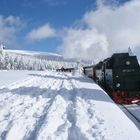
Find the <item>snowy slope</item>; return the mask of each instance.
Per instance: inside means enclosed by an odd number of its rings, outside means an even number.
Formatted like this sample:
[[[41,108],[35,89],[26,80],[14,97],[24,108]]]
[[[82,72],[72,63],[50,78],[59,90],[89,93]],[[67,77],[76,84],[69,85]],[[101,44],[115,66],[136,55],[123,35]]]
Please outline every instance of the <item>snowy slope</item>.
[[[70,62],[74,63],[78,61],[80,61],[74,58],[70,58],[72,59],[65,58],[61,55],[55,53],[45,52],[34,51],[18,50],[4,50],[4,52],[10,55],[17,56],[23,56],[39,59],[50,60],[55,61],[59,61]],[[91,61],[81,60],[80,59],[81,63],[82,63],[86,65],[91,65],[92,63]]]
[[[33,51],[19,50],[5,50],[6,52],[19,54],[32,55],[50,55],[62,57],[62,56],[54,53],[42,52],[37,51]]]
[[[40,70],[40,71],[48,69],[57,69],[63,67],[61,66],[68,68],[68,67],[73,68],[77,66],[76,60],[74,59],[66,59],[64,58],[60,55],[52,53],[44,52],[25,51],[22,50],[1,50],[0,57],[0,69],[3,70]]]
[[[58,73],[50,71],[40,72],[28,72],[28,71],[23,74],[24,79],[18,78],[14,82],[9,80],[9,84],[7,84],[6,80],[0,88],[0,140],[68,140],[133,140],[139,140],[140,136],[140,132],[137,128],[117,106],[113,102],[103,90],[91,80],[85,77],[77,75],[73,76],[70,74],[62,73]],[[9,79],[11,79],[10,76],[11,71],[9,71]],[[1,72],[0,75],[1,78]]]
[[[37,71],[29,71],[23,70],[25,71],[19,70],[21,71],[14,70],[10,70],[10,73],[9,70],[0,70],[0,87],[3,87],[12,83],[13,85],[13,83],[17,83],[18,82],[26,79],[30,79],[29,75],[33,73],[35,74],[35,73],[39,74],[39,72]]]
[[[33,57],[36,58],[44,59],[51,60],[63,60],[64,58],[60,55],[53,53],[43,52],[31,51],[17,50],[4,50],[5,52],[12,55],[15,55],[20,56],[18,55],[23,56],[29,56],[33,58]]]

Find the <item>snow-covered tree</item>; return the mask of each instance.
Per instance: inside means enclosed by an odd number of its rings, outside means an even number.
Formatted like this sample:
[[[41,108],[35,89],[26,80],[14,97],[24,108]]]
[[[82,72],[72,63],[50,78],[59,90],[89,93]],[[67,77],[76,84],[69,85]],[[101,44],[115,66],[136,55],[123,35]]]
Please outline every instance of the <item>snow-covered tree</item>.
[[[0,56],[1,54],[4,58],[4,48],[5,48],[4,44],[1,43],[0,46]]]
[[[58,59],[51,60],[51,57],[50,60],[49,60],[44,57],[36,57],[22,54],[22,55],[14,53],[10,53],[6,51],[5,50],[5,54],[3,49],[1,46],[0,53],[0,69],[4,69],[21,70],[39,70],[43,71],[41,70],[52,69],[50,70],[55,69],[57,69],[62,67],[63,66],[65,68],[69,68],[77,66],[75,62],[66,61],[56,58]]]

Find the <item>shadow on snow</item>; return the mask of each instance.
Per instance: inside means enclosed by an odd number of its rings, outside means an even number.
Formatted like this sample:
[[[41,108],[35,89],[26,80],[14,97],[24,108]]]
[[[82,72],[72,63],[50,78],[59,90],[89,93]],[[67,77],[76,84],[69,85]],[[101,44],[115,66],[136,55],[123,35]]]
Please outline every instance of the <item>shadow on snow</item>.
[[[0,89],[0,94],[9,93],[16,94],[22,96],[27,96],[25,95],[36,98],[37,97],[42,96],[44,98],[51,98],[55,95],[59,95],[65,99],[66,100],[72,100],[73,96],[76,97],[80,97],[81,99],[88,100],[101,101],[108,102],[112,103],[112,101],[109,96],[106,95],[102,90],[96,89],[79,88],[69,89],[71,90],[64,88],[62,88],[58,90],[56,90],[49,88],[32,87],[23,87],[25,86],[13,89],[10,89],[6,88]]]

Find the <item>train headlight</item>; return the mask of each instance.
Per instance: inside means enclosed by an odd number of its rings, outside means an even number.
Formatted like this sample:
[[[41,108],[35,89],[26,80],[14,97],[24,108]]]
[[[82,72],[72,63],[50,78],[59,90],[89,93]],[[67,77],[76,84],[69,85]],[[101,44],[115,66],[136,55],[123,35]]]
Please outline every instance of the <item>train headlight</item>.
[[[120,83],[118,83],[117,82],[116,87],[120,87]]]
[[[126,61],[126,65],[130,65],[130,61]]]

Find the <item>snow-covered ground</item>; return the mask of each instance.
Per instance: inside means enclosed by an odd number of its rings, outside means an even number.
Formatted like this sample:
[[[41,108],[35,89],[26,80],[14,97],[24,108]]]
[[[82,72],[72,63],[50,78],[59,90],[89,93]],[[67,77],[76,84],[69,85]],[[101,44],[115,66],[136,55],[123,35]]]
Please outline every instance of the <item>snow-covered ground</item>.
[[[19,71],[15,70],[9,70],[11,71],[7,70],[0,70],[0,87],[6,86],[7,85],[11,83],[14,84],[19,82],[17,81],[25,80],[26,79],[30,79],[30,77],[31,79],[30,74],[35,73],[33,74],[37,73],[38,75],[39,71],[21,71],[17,70]]]
[[[0,140],[68,140],[134,140],[140,140],[140,132],[130,119],[119,109],[102,89],[91,80],[85,77],[78,75],[73,75],[66,73],[61,73],[49,71],[42,72],[22,71],[0,71]]]

